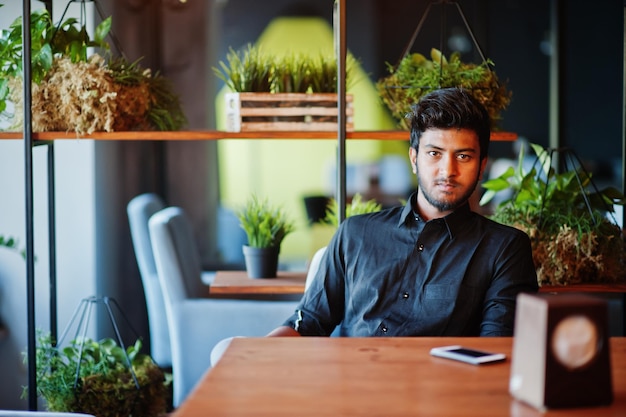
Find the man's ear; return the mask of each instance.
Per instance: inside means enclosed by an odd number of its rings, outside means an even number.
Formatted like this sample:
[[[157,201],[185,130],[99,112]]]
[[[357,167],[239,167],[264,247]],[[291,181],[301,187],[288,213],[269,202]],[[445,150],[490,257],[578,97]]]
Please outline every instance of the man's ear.
[[[413,174],[417,173],[417,151],[412,147],[410,147],[409,150],[409,157],[412,169]]]

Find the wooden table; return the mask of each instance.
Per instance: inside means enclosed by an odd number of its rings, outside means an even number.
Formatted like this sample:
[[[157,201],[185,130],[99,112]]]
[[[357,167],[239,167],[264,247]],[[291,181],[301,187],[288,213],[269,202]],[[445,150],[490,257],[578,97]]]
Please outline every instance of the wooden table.
[[[545,416],[626,416],[626,338],[611,338],[614,402],[608,407],[553,410],[542,413],[510,396],[508,389],[511,361],[512,338],[243,338],[234,340],[216,366],[208,371],[190,395],[174,413],[172,417],[229,416],[289,417],[324,416],[364,416],[405,417],[409,416],[446,417],[466,416],[495,417],[509,416],[522,417]],[[505,362],[481,366],[476,366],[429,356],[431,347],[458,344],[508,354]]]
[[[306,277],[306,272],[294,272],[278,271],[276,278],[249,278],[246,271],[217,271],[213,282],[210,287],[210,293],[212,294],[240,296],[241,295],[261,295],[265,294],[278,295],[300,295],[304,293],[304,289]]]

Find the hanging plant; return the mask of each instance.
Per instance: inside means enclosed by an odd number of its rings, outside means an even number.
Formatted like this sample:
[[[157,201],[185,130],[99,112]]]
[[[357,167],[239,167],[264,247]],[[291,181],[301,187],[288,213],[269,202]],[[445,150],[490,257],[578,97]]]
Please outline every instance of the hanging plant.
[[[494,65],[491,60],[478,64],[461,62],[460,53],[454,52],[447,59],[439,50],[432,48],[430,60],[420,53],[407,54],[396,67],[387,63],[389,75],[380,79],[375,85],[383,102],[397,121],[400,128],[408,130],[409,126],[406,116],[410,113],[412,108],[423,96],[436,89],[451,87],[461,87],[467,90],[485,106],[492,120],[494,131],[501,118],[501,112],[506,109],[510,102],[512,94],[498,78],[496,74],[490,67]]]
[[[491,218],[498,222],[516,227],[524,231],[530,236],[533,248],[533,257],[540,285],[564,285],[578,283],[606,283],[625,282],[626,248],[621,228],[611,219],[614,205],[625,205],[626,199],[620,191],[612,186],[600,191],[592,187],[591,175],[580,166],[558,173],[552,166],[552,153],[538,145],[531,144],[537,156],[537,161],[531,170],[527,172],[523,169],[524,152],[520,152],[518,168],[511,167],[499,177],[484,182],[483,187],[487,190],[480,201],[481,206],[489,203],[497,193],[506,192],[510,195],[497,206]]]
[[[34,131],[72,131],[89,134],[98,131],[143,130],[178,130],[187,123],[178,98],[168,80],[161,76],[141,67],[138,62],[128,62],[123,58],[110,58],[110,46],[105,40],[111,29],[111,16],[98,25],[92,38],[76,18],[69,18],[54,26],[46,9],[31,12],[32,123]],[[23,124],[22,115],[23,111],[22,26],[20,17],[12,23],[9,29],[0,31],[0,122],[5,122],[8,126],[7,130],[20,130]],[[88,48],[99,48],[103,54],[88,55]]]

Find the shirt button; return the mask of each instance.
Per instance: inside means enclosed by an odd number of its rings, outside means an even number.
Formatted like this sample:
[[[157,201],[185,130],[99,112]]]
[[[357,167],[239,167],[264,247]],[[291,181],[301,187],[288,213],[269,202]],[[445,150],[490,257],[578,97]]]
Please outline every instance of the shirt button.
[[[406,292],[402,294],[402,298],[404,299],[408,299],[409,298],[409,294],[410,293]]]
[[[382,332],[385,333],[389,330],[388,329],[386,326],[382,326],[381,329]]]
[[[420,252],[424,250],[424,246],[423,244],[419,244],[418,247],[418,251],[420,251]]]

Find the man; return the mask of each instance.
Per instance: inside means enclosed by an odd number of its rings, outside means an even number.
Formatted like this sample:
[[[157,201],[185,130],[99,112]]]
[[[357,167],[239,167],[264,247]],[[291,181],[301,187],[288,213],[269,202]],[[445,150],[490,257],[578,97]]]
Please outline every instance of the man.
[[[490,120],[485,108],[466,91],[456,88],[437,90],[422,98],[412,113],[409,158],[418,180],[418,188],[405,206],[348,218],[340,226],[329,244],[318,272],[295,312],[283,325],[271,332],[269,336],[329,336],[337,326],[336,335],[349,336],[512,336],[516,295],[521,292],[536,292],[538,288],[529,237],[521,231],[492,221],[470,210],[468,200],[481,180],[487,161],[490,133]]]

